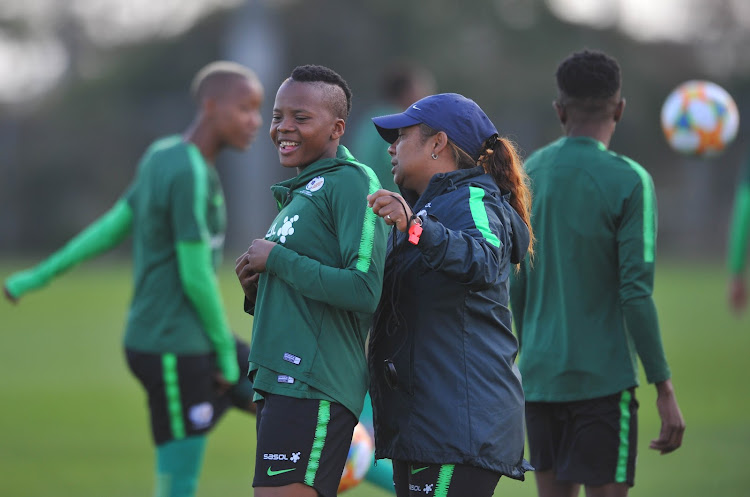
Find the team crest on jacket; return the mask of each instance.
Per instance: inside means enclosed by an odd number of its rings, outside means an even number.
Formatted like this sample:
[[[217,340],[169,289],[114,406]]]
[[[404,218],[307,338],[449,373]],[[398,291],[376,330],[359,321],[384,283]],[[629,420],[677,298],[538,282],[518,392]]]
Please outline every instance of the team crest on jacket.
[[[318,176],[309,181],[307,185],[306,184],[306,189],[311,192],[315,192],[319,190],[323,187],[325,180],[322,176]]]

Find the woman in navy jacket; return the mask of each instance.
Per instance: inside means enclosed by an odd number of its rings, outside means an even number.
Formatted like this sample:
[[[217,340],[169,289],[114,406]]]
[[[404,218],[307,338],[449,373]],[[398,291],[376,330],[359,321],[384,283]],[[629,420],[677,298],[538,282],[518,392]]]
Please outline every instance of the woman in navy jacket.
[[[499,136],[496,128],[475,102],[457,94],[438,94],[417,101],[403,113],[373,118],[377,129],[390,146],[394,178],[404,196],[381,189],[367,198],[374,212],[395,228],[389,241],[382,298],[377,311],[369,345],[369,359],[377,457],[393,459],[396,495],[491,496],[501,475],[523,480],[524,471],[532,469],[523,458],[524,436],[524,400],[520,375],[515,364],[518,344],[511,330],[508,289],[510,272],[531,248],[533,237],[529,229],[530,195],[522,165],[512,144]]]

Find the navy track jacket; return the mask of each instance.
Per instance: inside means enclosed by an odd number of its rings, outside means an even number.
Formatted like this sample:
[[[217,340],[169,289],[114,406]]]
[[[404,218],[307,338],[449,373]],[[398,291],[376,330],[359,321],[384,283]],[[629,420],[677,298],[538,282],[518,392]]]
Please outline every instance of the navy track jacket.
[[[530,467],[523,458],[524,436],[524,399],[520,375],[515,364],[518,344],[511,330],[511,314],[508,307],[509,274],[526,253],[529,237],[528,229],[489,175],[479,167],[434,175],[425,191],[413,206],[413,211],[424,217],[423,232],[417,246],[407,242],[405,234],[394,231],[389,239],[383,293],[376,315],[369,346],[369,363],[376,438],[376,457],[433,464],[465,464],[491,470],[520,480]]]

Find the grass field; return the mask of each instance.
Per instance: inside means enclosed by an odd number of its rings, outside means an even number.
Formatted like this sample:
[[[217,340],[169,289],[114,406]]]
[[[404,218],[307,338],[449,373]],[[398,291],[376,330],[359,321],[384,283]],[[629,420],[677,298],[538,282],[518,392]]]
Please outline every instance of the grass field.
[[[144,399],[139,386],[127,370],[120,343],[130,291],[129,266],[110,257],[79,267],[40,292],[28,296],[17,306],[0,301],[0,481],[0,495],[10,497],[34,497],[143,496],[152,494],[153,462]],[[683,447],[673,455],[661,456],[647,449],[648,441],[658,434],[654,387],[644,386],[637,391],[641,407],[636,486],[632,496],[735,497],[750,495],[750,474],[745,459],[750,442],[750,377],[746,369],[750,352],[750,315],[738,320],[726,311],[724,269],[718,264],[662,262],[657,274],[656,299],[676,391],[688,426]],[[211,436],[198,496],[251,495],[254,437],[254,424],[251,418],[232,411]],[[226,267],[219,273],[232,326],[243,338],[249,338],[249,320],[241,310],[241,298],[231,267]],[[533,476],[524,483],[502,479],[495,495],[534,496]],[[350,497],[378,497],[390,495],[366,484],[346,493]],[[0,260],[0,277],[25,266],[20,261]]]

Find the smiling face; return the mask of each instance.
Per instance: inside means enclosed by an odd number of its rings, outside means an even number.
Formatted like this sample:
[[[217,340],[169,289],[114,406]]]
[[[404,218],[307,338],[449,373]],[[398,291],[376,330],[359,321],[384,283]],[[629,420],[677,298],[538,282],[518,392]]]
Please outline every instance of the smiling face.
[[[434,143],[423,136],[418,125],[398,129],[398,137],[389,148],[388,151],[392,158],[392,172],[395,184],[422,194],[434,172],[431,167],[431,154],[434,149]]]
[[[214,100],[212,110],[212,115],[220,145],[242,150],[246,149],[253,142],[262,123],[262,116],[260,110],[263,98],[263,91],[259,84],[242,77],[234,77],[233,81],[229,82],[227,92]]]
[[[299,171],[308,165],[320,159],[335,157],[340,138],[345,131],[345,121],[334,114],[330,100],[330,88],[326,88],[325,83],[313,82],[299,82],[288,79],[280,86],[275,100],[270,131],[270,136],[277,149],[281,165],[285,167],[296,167]]]

